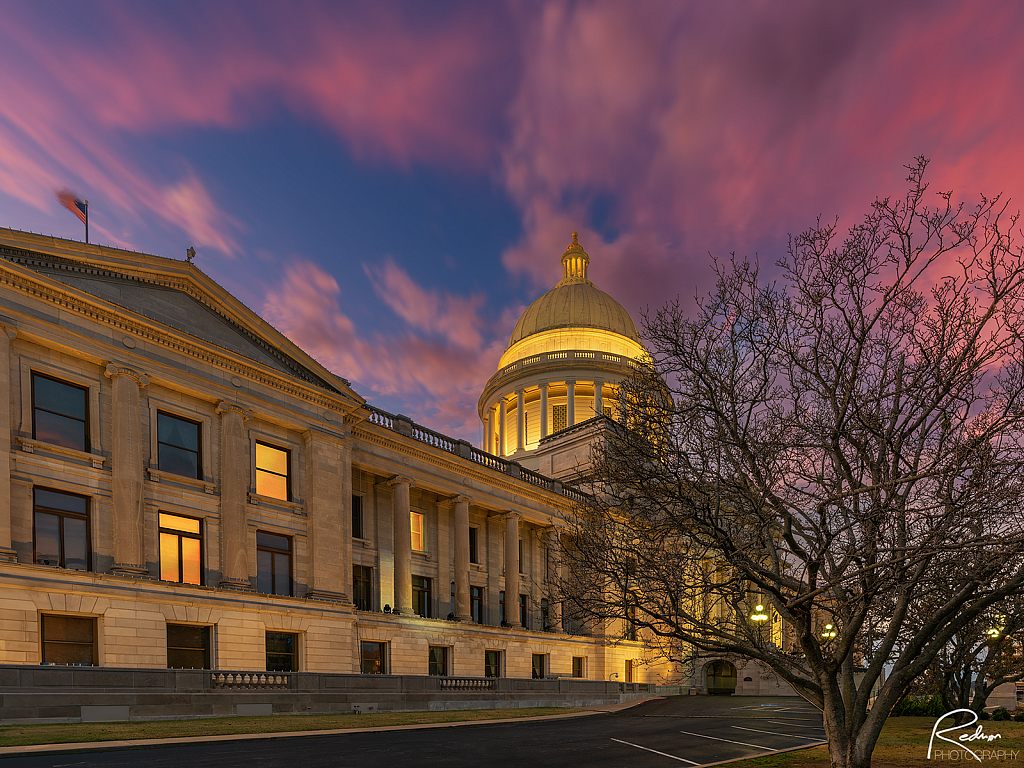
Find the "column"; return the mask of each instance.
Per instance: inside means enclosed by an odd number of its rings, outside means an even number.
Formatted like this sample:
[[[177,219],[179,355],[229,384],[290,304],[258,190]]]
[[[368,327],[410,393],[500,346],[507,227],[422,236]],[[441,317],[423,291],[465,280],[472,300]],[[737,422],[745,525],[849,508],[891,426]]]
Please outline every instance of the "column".
[[[12,545],[12,534],[11,515],[12,501],[10,477],[11,461],[10,457],[11,443],[11,413],[12,397],[10,373],[11,367],[10,342],[17,336],[14,327],[0,326],[0,562],[16,562],[17,554]]]
[[[252,418],[252,411],[235,403],[220,401],[216,407],[216,412],[221,418],[220,475],[220,529],[221,579],[220,586],[238,589],[251,589],[249,560],[247,514],[247,500],[249,469],[249,446],[244,422]]]
[[[557,633],[563,633],[562,618],[562,605],[560,600],[553,599],[561,592],[561,559],[560,540],[558,530],[552,526],[547,529],[546,536],[546,542],[548,549],[549,570],[546,574],[547,588],[547,595],[549,602],[549,622],[551,631]]]
[[[595,416],[600,416],[603,412],[603,382],[595,380],[594,385],[594,410]]]
[[[344,569],[345,561],[350,562],[351,542],[351,478],[350,461],[346,479],[343,455],[345,447],[340,436],[314,429],[304,432],[306,475],[308,488],[306,503],[309,562],[306,597],[337,602],[350,603],[348,588],[351,577],[351,567]],[[346,542],[349,558],[343,554]]]
[[[148,377],[129,368],[113,364],[106,366],[105,373],[112,381],[112,488],[114,561],[111,572],[134,576],[150,576],[146,566],[145,529],[143,510],[143,448],[141,432],[141,405],[140,388],[149,385]]]
[[[506,403],[504,397],[499,400],[498,411],[498,433],[499,445],[495,455],[500,456],[504,456],[506,443]]]
[[[525,414],[524,391],[521,389],[516,390],[517,406],[517,452],[523,452],[526,443],[524,434],[526,421]]]
[[[520,627],[519,616],[520,573],[519,556],[519,515],[510,511],[506,516],[505,557],[505,605],[506,619],[512,627]]]
[[[470,566],[469,535],[469,510],[470,500],[464,496],[457,496],[454,500],[455,546],[454,562],[455,566],[456,604],[453,610],[458,621],[472,622],[470,604],[470,585],[469,578]]]
[[[411,482],[407,477],[395,476],[388,482],[392,487],[394,495],[393,505],[394,513],[394,553],[395,603],[392,611],[397,614],[412,615],[412,567],[410,490]]]
[[[487,431],[485,451],[492,454],[498,454],[497,447],[495,443],[495,412],[493,407],[488,408],[487,417],[485,424],[485,428]]]
[[[540,383],[540,437],[543,438],[548,435],[548,382]]]
[[[567,428],[575,425],[575,380],[566,380],[567,392]]]

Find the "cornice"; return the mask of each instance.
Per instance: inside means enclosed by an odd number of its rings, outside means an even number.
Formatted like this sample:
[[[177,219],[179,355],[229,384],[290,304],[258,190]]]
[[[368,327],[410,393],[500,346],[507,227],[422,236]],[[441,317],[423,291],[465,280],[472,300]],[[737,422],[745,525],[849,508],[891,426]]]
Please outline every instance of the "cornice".
[[[267,370],[191,342],[162,330],[154,324],[140,322],[103,308],[96,302],[88,301],[40,282],[16,271],[3,268],[0,272],[0,283],[29,296],[114,328],[175,352],[248,379],[252,381],[329,410],[342,412],[346,417],[358,404],[338,401],[345,396],[339,393],[337,399],[328,398],[326,391],[298,386],[292,380],[271,373]]]

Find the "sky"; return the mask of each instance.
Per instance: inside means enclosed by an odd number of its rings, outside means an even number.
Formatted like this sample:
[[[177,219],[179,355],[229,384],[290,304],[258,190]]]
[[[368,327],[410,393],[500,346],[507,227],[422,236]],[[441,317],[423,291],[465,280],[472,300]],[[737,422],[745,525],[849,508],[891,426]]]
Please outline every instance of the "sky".
[[[523,309],[560,279],[560,258],[575,229],[590,258],[590,278],[629,310],[635,321],[676,297],[689,307],[712,288],[711,256],[744,255],[770,267],[785,251],[788,235],[838,216],[843,229],[858,222],[875,198],[904,192],[907,165],[918,155],[929,157],[932,190],[952,189],[970,205],[984,194],[1004,193],[1016,208],[1024,201],[1024,55],[1024,3],[1010,1],[749,0],[745,2],[382,2],[67,2],[0,0],[0,226],[82,240],[83,225],[55,200],[64,187],[90,202],[90,241],[178,259],[194,246],[198,266],[377,406],[479,445],[476,403]]]

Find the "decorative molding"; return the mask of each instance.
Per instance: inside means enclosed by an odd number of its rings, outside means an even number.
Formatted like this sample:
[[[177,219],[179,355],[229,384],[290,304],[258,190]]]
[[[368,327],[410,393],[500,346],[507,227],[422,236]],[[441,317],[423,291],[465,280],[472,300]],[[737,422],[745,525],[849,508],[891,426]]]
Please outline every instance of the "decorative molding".
[[[417,485],[409,477],[398,475],[396,475],[384,481],[384,484],[392,487],[399,484],[406,484],[411,489]]]
[[[150,382],[149,377],[145,374],[128,367],[117,364],[112,362],[106,365],[104,372],[106,376],[112,379],[119,376],[125,376],[134,379],[141,388],[148,386]]]
[[[215,413],[219,415],[225,413],[238,413],[243,418],[243,423],[248,420],[252,419],[255,415],[253,410],[239,404],[223,400],[219,400],[215,407]]]
[[[185,476],[175,473],[165,472],[150,466],[147,470],[152,482],[159,483],[166,479],[173,484],[175,483],[201,490],[207,494],[216,495],[216,486],[214,483]]]
[[[104,456],[68,448],[54,444],[25,437],[19,435],[15,437],[15,442],[23,452],[33,454],[38,450],[42,453],[52,453],[76,459],[83,462],[90,462],[94,468],[102,468],[105,461]]]

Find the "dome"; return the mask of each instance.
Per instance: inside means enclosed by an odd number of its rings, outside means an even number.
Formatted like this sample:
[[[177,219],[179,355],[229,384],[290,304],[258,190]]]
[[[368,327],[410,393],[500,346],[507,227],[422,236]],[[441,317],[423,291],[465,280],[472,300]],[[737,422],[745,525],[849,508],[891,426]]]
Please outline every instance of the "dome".
[[[577,240],[577,233],[573,231],[573,240],[562,257],[563,279],[553,288],[534,301],[518,320],[510,337],[509,348],[527,337],[546,331],[563,328],[592,328],[612,332],[640,343],[640,335],[628,312],[612,297],[594,286],[586,277],[589,258]]]

